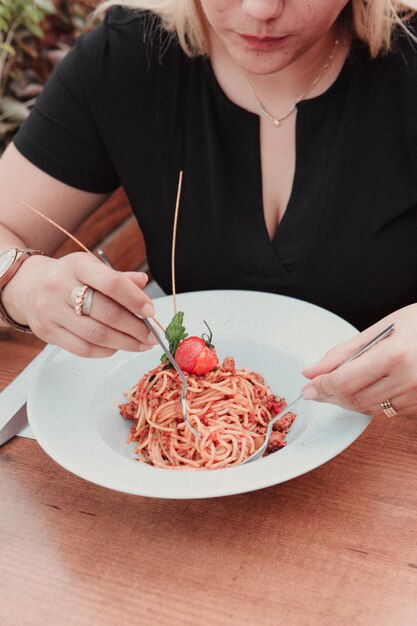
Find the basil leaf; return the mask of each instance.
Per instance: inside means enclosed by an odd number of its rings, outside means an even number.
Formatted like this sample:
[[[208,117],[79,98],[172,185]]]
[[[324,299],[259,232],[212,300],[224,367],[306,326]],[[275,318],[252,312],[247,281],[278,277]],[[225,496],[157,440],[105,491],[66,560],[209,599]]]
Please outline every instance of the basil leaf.
[[[180,311],[176,313],[167,327],[165,332],[165,336],[168,342],[169,349],[172,355],[175,355],[175,352],[178,347],[179,343],[189,335],[185,332],[185,328],[183,324],[184,312]],[[164,353],[161,358],[162,363],[168,360],[168,356]]]

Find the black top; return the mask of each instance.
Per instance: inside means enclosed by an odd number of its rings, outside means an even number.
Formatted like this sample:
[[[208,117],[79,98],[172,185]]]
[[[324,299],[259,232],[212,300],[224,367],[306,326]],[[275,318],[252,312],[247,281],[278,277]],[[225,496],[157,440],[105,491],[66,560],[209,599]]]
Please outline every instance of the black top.
[[[94,192],[108,192],[123,184],[145,236],[151,273],[168,294],[171,288],[170,256],[173,219],[179,171],[185,170],[177,239],[176,274],[178,291],[231,288],[269,291],[304,299],[335,312],[361,329],[393,311],[417,300],[417,55],[405,37],[397,42],[398,51],[371,61],[365,46],[357,46],[345,63],[339,77],[325,94],[298,104],[296,139],[296,172],[289,204],[272,243],[267,234],[262,205],[259,117],[233,104],[219,87],[207,58],[187,59],[177,42],[161,32],[151,42],[148,17],[117,8],[111,10],[104,24],[79,39],[75,48],[61,63],[38,100],[35,109],[14,140],[20,153],[52,176],[72,186]]]

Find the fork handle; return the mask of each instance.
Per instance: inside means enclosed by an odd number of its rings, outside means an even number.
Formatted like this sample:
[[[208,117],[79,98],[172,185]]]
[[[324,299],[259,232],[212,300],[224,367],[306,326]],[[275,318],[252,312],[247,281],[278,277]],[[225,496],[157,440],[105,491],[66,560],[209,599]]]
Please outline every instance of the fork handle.
[[[367,351],[376,344],[392,333],[395,328],[395,324],[393,323],[375,337],[360,348],[350,357],[343,361],[331,371],[334,371],[343,365],[348,363],[357,358]]]

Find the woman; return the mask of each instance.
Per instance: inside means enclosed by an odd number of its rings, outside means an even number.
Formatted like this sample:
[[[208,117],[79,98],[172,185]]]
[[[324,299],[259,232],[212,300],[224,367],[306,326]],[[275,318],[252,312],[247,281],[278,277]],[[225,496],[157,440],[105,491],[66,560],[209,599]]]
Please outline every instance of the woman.
[[[117,349],[146,350],[155,342],[135,314],[152,315],[153,305],[142,290],[147,280],[143,274],[115,272],[81,251],[56,261],[49,257],[62,241],[61,234],[27,211],[22,200],[38,208],[69,231],[77,227],[120,183],[125,187],[146,239],[150,268],[163,289],[170,291],[170,248],[178,171],[185,170],[177,243],[177,281],[179,290],[234,288],[265,290],[301,298],[328,308],[364,330],[361,335],[332,350],[323,360],[303,372],[313,381],[305,387],[305,396],[370,413],[411,415],[417,412],[417,257],[413,249],[417,212],[417,70],[416,55],[404,25],[413,13],[389,0],[201,0],[132,2],[123,4],[153,10],[153,16],[117,8],[110,10],[103,25],[84,37],[60,65],[33,112],[0,163],[1,192],[0,251],[11,247],[40,249],[44,255],[23,253],[0,284],[4,323],[30,327],[40,337],[83,356],[107,356]],[[396,332],[369,352],[335,373],[329,371],[390,322],[396,322]]]

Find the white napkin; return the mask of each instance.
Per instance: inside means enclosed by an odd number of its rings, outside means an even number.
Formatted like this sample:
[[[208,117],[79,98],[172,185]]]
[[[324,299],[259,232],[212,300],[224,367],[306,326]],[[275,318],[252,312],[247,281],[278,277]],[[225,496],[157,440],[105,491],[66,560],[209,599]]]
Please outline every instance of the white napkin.
[[[0,430],[7,422],[27,400],[29,389],[33,379],[38,369],[56,347],[48,344],[22,372],[19,376],[0,393]],[[154,299],[166,295],[154,280],[144,289],[150,298]],[[26,426],[18,435],[34,439],[35,438],[29,426]]]
[[[0,428],[2,428],[7,422],[27,400],[29,389],[36,372],[40,366],[53,350],[55,350],[55,346],[47,345],[23,371],[0,394]],[[22,430],[19,434],[26,437],[35,438],[29,426]]]

